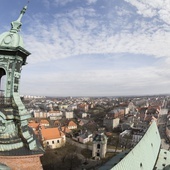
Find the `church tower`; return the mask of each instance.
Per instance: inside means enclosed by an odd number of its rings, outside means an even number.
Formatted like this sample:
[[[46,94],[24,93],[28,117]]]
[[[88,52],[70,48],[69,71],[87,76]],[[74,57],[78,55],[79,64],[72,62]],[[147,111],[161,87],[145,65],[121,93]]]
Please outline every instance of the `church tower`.
[[[92,157],[96,159],[104,158],[107,150],[107,138],[104,133],[98,133],[100,134],[96,134],[93,139],[92,152]]]
[[[30,118],[30,114],[29,114],[21,100],[19,93],[19,85],[22,67],[22,66],[26,64],[26,59],[30,54],[25,48],[24,50],[23,40],[19,33],[22,24],[21,19],[26,11],[27,7],[26,5],[22,10],[17,20],[12,22],[10,31],[4,33],[0,35],[0,87],[2,87],[2,81],[5,76],[4,91],[2,95],[1,93],[0,100],[0,163],[7,165],[10,168],[16,170],[20,169],[24,170],[29,169],[33,169],[30,167],[34,167],[38,170],[42,168],[40,160],[40,156],[44,153],[42,148],[36,139],[32,131],[28,126],[28,119]]]

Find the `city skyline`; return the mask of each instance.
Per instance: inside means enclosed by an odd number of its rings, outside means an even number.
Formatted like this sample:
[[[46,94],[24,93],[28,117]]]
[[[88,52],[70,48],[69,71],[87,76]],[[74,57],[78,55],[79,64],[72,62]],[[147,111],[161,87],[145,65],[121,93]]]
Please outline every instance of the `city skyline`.
[[[169,28],[170,20],[169,16],[170,12],[170,2],[167,0],[163,1],[159,0],[144,1],[134,0],[82,0],[38,0],[29,2],[28,8],[22,20],[23,23],[20,34],[22,35],[26,49],[32,54],[27,58],[28,64],[23,67],[21,75],[20,93],[24,94],[54,96],[112,96],[166,94],[170,94],[170,79],[169,81],[170,70],[169,66],[170,62],[170,26]],[[27,4],[27,1],[19,1],[15,2],[8,0],[2,0],[0,20],[0,34],[10,30],[10,23],[18,18],[20,12],[23,6]]]

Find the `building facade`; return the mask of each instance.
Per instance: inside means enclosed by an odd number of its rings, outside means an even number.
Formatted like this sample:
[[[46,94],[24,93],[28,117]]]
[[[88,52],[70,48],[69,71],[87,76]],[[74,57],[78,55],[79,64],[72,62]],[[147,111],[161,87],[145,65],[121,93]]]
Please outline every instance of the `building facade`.
[[[57,128],[46,128],[48,129],[43,128],[42,130],[41,128],[41,138],[43,146],[45,149],[47,148],[56,149],[54,148],[59,148],[65,145],[66,139],[65,134]]]
[[[107,137],[103,134],[105,133],[99,133],[98,135],[97,133],[93,139],[92,152],[92,157],[96,159],[104,158],[106,154],[107,148]]]

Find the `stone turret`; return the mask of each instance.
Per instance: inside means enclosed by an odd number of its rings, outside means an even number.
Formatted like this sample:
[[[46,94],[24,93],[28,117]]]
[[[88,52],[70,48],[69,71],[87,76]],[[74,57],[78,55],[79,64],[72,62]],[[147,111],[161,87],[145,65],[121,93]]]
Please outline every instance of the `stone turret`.
[[[92,157],[94,157],[96,159],[104,158],[107,150],[107,138],[105,134],[103,133],[99,133],[95,135],[93,139],[92,153]]]
[[[15,158],[17,161],[17,156],[22,157],[24,164],[30,166],[34,164],[33,159],[31,164],[27,160],[33,157],[36,161],[35,166],[39,168],[36,169],[41,169],[41,164],[39,158],[43,152],[42,147],[36,139],[34,134],[28,126],[28,120],[31,116],[25,107],[21,100],[19,92],[19,85],[21,74],[22,66],[26,64],[26,60],[30,53],[24,47],[23,40],[19,32],[22,25],[21,20],[26,11],[27,7],[26,5],[22,10],[17,20],[12,22],[10,31],[4,33],[0,35],[0,81],[2,84],[2,77],[6,77],[4,93],[3,96],[0,96],[0,163],[4,163],[12,169],[20,169],[25,170],[21,163],[20,165],[15,162]],[[8,160],[12,159],[12,161]],[[15,164],[13,168],[13,164]]]

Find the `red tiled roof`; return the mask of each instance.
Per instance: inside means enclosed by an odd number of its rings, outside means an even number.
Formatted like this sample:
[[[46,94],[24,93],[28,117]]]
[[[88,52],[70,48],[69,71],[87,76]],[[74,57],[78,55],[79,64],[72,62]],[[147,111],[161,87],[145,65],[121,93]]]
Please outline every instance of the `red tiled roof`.
[[[39,121],[41,122],[39,123],[44,124],[49,124],[48,120],[44,119],[43,119]]]
[[[47,113],[60,113],[60,111],[58,110],[56,111],[50,111]]]
[[[69,130],[67,126],[63,126],[62,128],[61,126],[61,130],[65,133],[70,133],[71,132],[70,128]]]
[[[36,123],[36,121],[34,120],[30,120],[29,123],[33,123],[32,122]]]
[[[38,129],[39,125],[39,123],[31,122],[29,122],[28,126],[32,128]]]
[[[61,131],[60,132],[58,128],[46,128],[48,129],[43,129],[41,130],[42,136],[44,139],[45,140],[47,140],[60,138],[64,135]]]
[[[75,122],[71,121],[68,123],[68,126],[77,126],[77,124]]]

